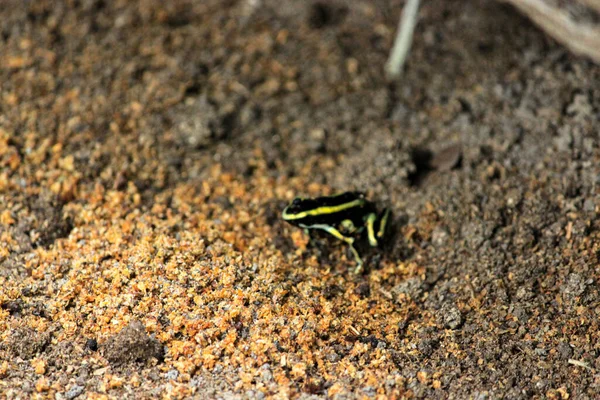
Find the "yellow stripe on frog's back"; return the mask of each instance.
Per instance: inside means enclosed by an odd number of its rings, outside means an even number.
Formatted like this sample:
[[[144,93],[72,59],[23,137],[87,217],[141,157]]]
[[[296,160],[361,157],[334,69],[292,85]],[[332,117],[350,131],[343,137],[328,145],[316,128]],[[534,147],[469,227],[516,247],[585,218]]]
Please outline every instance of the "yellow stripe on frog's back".
[[[283,218],[287,220],[294,220],[301,219],[306,217],[324,215],[332,214],[356,207],[360,207],[364,205],[366,201],[365,199],[356,199],[356,200],[338,205],[332,206],[323,206],[319,207],[306,211],[296,214],[287,214],[284,210]]]

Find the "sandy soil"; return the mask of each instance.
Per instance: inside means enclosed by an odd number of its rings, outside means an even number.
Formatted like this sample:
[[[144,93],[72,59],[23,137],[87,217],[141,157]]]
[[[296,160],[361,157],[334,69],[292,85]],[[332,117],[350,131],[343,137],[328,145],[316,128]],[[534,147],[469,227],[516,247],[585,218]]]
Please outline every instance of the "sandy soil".
[[[0,9],[0,393],[7,398],[354,398],[596,398],[600,395],[599,190],[600,67],[569,54],[509,7],[495,2],[434,0],[424,3],[411,57],[401,82],[388,84],[382,74],[402,2],[396,1],[157,1],[8,1]],[[280,211],[295,195],[318,195],[358,189],[367,192],[371,200],[394,209],[394,228],[385,250],[366,251],[366,273],[353,275],[354,261],[343,245],[323,238],[310,242],[303,232],[281,221]]]

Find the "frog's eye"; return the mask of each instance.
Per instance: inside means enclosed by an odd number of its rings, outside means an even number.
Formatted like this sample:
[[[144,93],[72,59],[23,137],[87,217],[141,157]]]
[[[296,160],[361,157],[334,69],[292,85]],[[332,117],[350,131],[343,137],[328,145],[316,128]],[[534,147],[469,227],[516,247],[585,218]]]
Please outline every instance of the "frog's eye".
[[[297,206],[301,204],[302,200],[300,197],[296,197],[292,202],[292,205]]]

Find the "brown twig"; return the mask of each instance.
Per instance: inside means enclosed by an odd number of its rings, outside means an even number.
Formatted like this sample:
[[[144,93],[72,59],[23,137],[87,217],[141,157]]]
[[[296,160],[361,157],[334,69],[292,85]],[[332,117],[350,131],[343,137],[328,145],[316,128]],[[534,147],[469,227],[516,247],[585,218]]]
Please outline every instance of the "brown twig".
[[[600,26],[574,20],[564,9],[550,4],[545,0],[502,0],[508,2],[525,14],[542,29],[556,40],[564,45],[576,54],[587,56],[596,62],[600,64]],[[584,4],[590,8],[590,12],[593,13],[592,9],[600,12],[600,0],[580,0],[580,4]]]

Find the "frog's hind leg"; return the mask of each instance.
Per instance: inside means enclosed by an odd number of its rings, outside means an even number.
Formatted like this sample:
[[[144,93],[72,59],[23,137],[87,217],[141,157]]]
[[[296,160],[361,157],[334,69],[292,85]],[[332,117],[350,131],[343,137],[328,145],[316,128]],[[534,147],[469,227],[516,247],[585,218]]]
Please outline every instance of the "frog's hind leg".
[[[377,217],[375,213],[371,213],[366,216],[366,221],[367,233],[368,239],[370,246],[375,247],[379,244],[376,238],[375,229],[374,227]]]
[[[322,224],[315,224],[308,226],[302,226],[305,230],[316,229],[324,230],[325,231],[336,238],[347,243],[358,265],[356,269],[355,268],[355,273],[358,273],[362,271],[362,266],[363,262],[360,256],[354,246],[354,238],[345,236],[338,230],[330,225]]]
[[[379,226],[377,232],[377,238],[382,239],[385,235],[387,229],[389,225],[389,223],[388,223],[391,212],[389,208],[385,208],[378,217]]]

